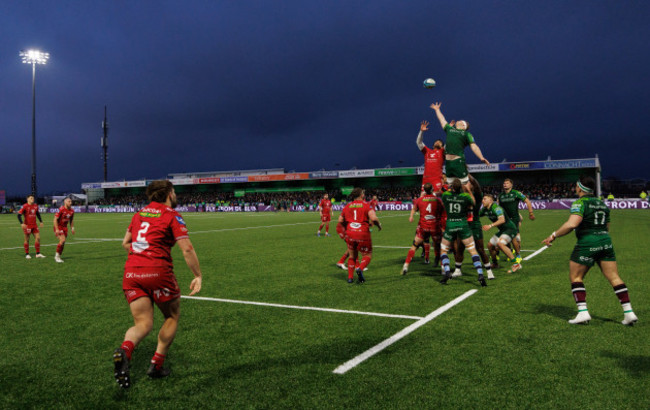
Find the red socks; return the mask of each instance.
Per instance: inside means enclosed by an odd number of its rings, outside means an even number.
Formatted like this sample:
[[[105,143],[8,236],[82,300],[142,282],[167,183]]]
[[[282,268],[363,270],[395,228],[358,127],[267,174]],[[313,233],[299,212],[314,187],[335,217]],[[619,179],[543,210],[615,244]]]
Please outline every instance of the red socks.
[[[354,277],[354,273],[356,262],[353,258],[350,257],[348,260],[348,279],[353,279]]]
[[[341,264],[345,263],[345,262],[348,257],[348,253],[346,252],[341,258],[338,263]]]
[[[35,242],[35,249],[37,254],[41,253],[40,252],[40,242]]]
[[[135,347],[134,343],[130,341],[126,340],[125,340],[120,347],[120,348],[124,350],[127,356],[128,360],[131,360],[132,353]]]
[[[29,252],[29,245],[28,243],[24,243],[24,249],[26,254],[30,253]]]
[[[406,264],[410,264],[411,261],[415,254],[415,251],[411,249],[408,252],[405,262]]]
[[[425,255],[425,259],[428,260],[430,255],[430,245],[429,243],[425,243],[424,246]]]
[[[156,352],[152,358],[150,363],[154,364],[156,369],[158,370],[162,368],[164,363],[165,359],[166,356],[157,352]]]
[[[371,257],[369,256],[363,256],[358,268],[362,271],[368,266],[371,260]]]
[[[64,248],[64,244],[61,244],[57,245],[57,247],[56,252],[60,255],[61,255]]]

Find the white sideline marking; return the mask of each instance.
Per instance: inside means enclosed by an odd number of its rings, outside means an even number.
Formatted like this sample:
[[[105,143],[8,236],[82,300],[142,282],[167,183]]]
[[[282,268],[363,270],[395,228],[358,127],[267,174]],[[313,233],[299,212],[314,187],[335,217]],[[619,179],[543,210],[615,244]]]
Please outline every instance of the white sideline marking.
[[[336,368],[332,373],[339,374],[343,374],[355,367],[362,362],[376,354],[406,336],[451,308],[469,297],[479,291],[475,289],[472,289],[443,306],[435,310],[425,317],[410,325],[394,335],[345,363]]]
[[[66,241],[66,246],[70,245],[83,244],[94,243],[98,243],[112,241],[120,241],[123,239],[104,239],[100,240],[85,240],[77,242],[74,241],[70,242]],[[22,245],[18,247],[0,248],[0,251],[9,250],[24,249]],[[40,247],[47,247],[58,246],[58,241],[57,243],[47,244],[40,243]],[[33,242],[30,242],[30,246],[33,246]]]
[[[545,250],[548,249],[549,246],[545,245],[544,246],[534,252],[530,255],[522,259],[525,261],[529,260],[531,259]]]
[[[286,308],[294,309],[322,311],[328,312],[353,314],[373,316],[418,320],[422,319],[422,317],[416,316],[400,315],[380,313],[345,310],[304,306],[289,305],[270,303],[237,300],[214,298],[205,297],[187,296],[184,295],[180,298],[187,299],[191,299],[230,303],[264,306]]]

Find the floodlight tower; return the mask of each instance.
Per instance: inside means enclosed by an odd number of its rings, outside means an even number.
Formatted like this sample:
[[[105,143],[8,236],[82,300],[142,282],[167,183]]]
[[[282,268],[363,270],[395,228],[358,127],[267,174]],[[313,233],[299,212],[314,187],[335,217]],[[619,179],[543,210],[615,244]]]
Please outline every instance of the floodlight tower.
[[[35,84],[36,64],[45,65],[49,57],[49,53],[38,51],[40,50],[24,50],[19,53],[23,63],[28,64],[32,64],[32,98],[33,102],[32,107],[32,161],[31,166],[32,170],[31,181],[31,194],[37,199],[36,168],[36,156],[35,139],[36,129],[35,110],[36,102]]]
[[[107,119],[107,108],[105,105],[105,115],[103,123],[102,121],[103,136],[101,139],[101,146],[103,150],[102,156],[103,160],[104,182],[107,182],[107,161],[108,157],[107,150],[108,146],[107,143],[108,131],[109,127]]]

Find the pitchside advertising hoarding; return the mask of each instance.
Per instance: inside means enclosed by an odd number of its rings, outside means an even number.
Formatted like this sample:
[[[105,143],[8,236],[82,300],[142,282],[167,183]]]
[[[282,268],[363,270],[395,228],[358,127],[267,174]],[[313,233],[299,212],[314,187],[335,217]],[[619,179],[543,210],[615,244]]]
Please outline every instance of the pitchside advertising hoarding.
[[[182,205],[175,208],[179,212],[270,212],[279,211],[271,205],[257,204],[241,205],[217,206],[214,204],[197,205]],[[134,213],[138,211],[139,207],[127,206],[106,206],[90,205],[88,206],[73,206],[74,211],[80,213]],[[645,210],[650,209],[650,204],[647,200],[635,199],[617,199],[603,202],[611,209],[640,210]],[[576,199],[566,199],[553,201],[531,200],[533,210],[570,210],[571,205]],[[409,202],[391,201],[378,202],[377,211],[410,211],[413,204]],[[290,207],[292,212],[312,212],[316,210],[315,205],[311,207],[305,207],[300,205]],[[58,207],[47,207],[42,206],[38,209],[42,213],[57,213]],[[332,209],[337,212],[342,210],[345,205],[344,203],[333,204]],[[519,209],[523,210],[527,209],[526,204],[523,202],[519,204]]]

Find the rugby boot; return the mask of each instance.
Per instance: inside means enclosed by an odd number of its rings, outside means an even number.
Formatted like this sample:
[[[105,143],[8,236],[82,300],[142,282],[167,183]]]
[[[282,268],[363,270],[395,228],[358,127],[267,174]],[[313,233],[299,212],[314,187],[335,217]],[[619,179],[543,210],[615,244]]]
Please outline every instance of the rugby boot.
[[[117,382],[120,387],[125,389],[130,387],[130,377],[129,362],[127,358],[126,353],[122,348],[115,349],[113,354],[114,370],[114,376]]]
[[[163,378],[168,376],[171,372],[171,370],[167,368],[156,368],[156,364],[152,363],[147,371],[147,375],[152,378]]]
[[[588,311],[584,310],[585,311],[579,311],[577,315],[574,319],[569,320],[568,323],[573,324],[588,324],[591,319],[591,317]]]

